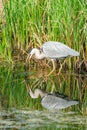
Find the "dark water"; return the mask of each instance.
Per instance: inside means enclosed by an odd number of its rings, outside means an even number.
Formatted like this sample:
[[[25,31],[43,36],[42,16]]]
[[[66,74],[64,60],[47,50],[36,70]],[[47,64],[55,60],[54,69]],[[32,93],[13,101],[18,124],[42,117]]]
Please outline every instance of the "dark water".
[[[58,130],[56,129],[64,130],[68,129],[73,130],[82,130],[80,129],[86,130],[87,128],[87,76],[85,75],[78,75],[76,74],[72,71],[67,71],[63,73],[62,73],[58,76],[54,74],[47,78],[44,77],[45,73],[49,73],[41,69],[35,69],[38,68],[37,66],[26,69],[24,64],[17,63],[15,64],[5,64],[0,66],[0,117],[0,129],[4,130],[8,129],[15,130],[49,130],[53,129]],[[39,88],[47,92],[59,92],[64,94],[73,99],[79,100],[79,104],[62,110],[56,111],[58,110],[48,110],[42,107],[41,104],[41,98],[36,99],[32,99],[28,94],[26,88],[25,82],[25,78],[26,78],[34,92],[35,88]]]

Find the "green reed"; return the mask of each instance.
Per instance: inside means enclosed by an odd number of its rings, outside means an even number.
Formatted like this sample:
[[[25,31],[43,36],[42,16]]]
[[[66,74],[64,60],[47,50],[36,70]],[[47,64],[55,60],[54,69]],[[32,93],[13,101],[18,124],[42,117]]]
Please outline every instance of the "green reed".
[[[33,109],[40,110],[44,109],[41,104],[41,98],[36,99],[32,99],[29,95],[26,88],[25,79],[25,74],[27,74],[30,72],[25,72],[23,64],[19,63],[21,64],[15,64],[12,68],[6,65],[7,66],[0,66],[0,81],[1,79],[0,86],[0,92],[1,96],[0,97],[1,105],[0,107],[3,108],[9,108],[13,107],[18,108],[24,108]],[[67,73],[68,74],[60,74],[60,76],[56,76],[48,77],[48,79],[44,80],[44,77],[38,77],[33,75],[31,76],[27,75],[27,77],[26,77],[28,81],[32,91],[34,92],[37,87],[45,92],[51,93],[51,92],[55,93],[58,92],[64,95],[66,95],[70,98],[72,99],[79,100],[80,102],[80,104],[76,106],[71,107],[73,108],[68,108],[63,111],[74,110],[75,110],[84,114],[87,114],[87,88],[86,86],[87,82],[86,77],[76,77],[75,75]],[[40,73],[39,70],[38,72]],[[33,71],[35,71],[34,69]]]
[[[61,0],[54,0],[56,1],[50,0],[41,0],[43,1],[37,0],[22,0],[16,1],[18,0],[5,1],[3,0],[4,10],[4,18],[5,22],[2,28],[2,43],[0,44],[1,54],[4,58],[11,60],[13,51],[16,48],[26,50],[31,46],[39,46],[44,42],[49,40],[53,40],[62,42],[79,51],[81,51],[85,49],[86,52],[87,48],[87,43],[86,45],[87,39],[87,2],[84,0],[69,0],[65,1]]]

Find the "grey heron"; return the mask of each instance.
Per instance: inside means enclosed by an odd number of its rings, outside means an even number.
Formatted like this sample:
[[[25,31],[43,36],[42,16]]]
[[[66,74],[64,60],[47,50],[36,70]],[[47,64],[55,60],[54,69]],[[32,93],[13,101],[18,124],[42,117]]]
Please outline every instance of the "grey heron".
[[[34,94],[30,88],[29,86],[28,92],[32,99],[33,98],[38,98],[40,95],[42,99],[41,102],[42,106],[47,109],[52,110],[58,110],[66,108],[73,105],[76,105],[80,102],[78,101],[69,99],[69,98],[63,95],[58,94],[56,95],[57,94],[52,94],[44,92],[40,89],[35,89],[35,90]]]
[[[36,59],[45,59],[43,58],[51,59],[52,63],[53,63],[53,67],[52,71],[47,75],[50,75],[55,69],[55,65],[54,61],[57,59],[60,60],[58,59],[63,59],[67,57],[78,56],[80,55],[79,52],[78,52],[73,49],[72,49],[66,45],[60,42],[50,41],[46,42],[42,45],[42,46],[40,50],[36,48],[33,48],[29,54],[30,54],[30,60],[32,56],[35,55]],[[29,56],[28,54],[27,61],[29,57]]]

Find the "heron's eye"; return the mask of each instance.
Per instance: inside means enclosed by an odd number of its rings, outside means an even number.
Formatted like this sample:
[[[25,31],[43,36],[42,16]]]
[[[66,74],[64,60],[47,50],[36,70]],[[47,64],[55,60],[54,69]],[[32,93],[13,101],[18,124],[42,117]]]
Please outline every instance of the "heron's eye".
[[[33,49],[29,50],[29,54],[31,54],[32,50]]]
[[[40,50],[39,50],[41,54],[42,52],[41,48]]]

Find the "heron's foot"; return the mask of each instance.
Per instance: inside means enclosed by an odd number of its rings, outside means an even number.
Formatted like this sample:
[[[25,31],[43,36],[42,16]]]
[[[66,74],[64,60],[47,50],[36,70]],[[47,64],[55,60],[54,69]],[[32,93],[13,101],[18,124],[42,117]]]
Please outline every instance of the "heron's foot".
[[[54,69],[46,76],[48,77],[56,70]]]
[[[45,82],[49,79],[47,78],[49,77],[45,76],[44,75],[43,82]]]

